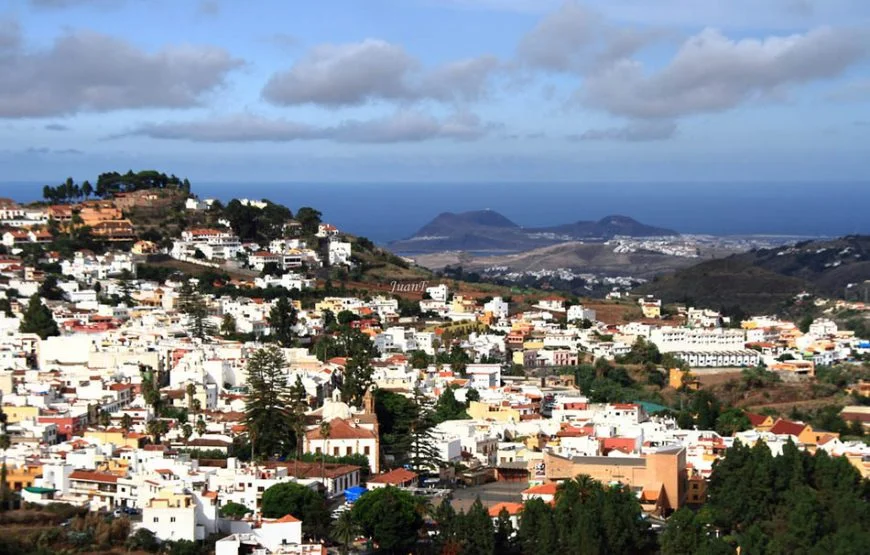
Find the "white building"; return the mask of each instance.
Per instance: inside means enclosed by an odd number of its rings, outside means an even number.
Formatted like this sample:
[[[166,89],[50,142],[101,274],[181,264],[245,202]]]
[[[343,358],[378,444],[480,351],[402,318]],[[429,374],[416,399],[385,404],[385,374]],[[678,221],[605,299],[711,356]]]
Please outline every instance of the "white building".
[[[490,312],[494,318],[498,319],[507,318],[509,314],[509,304],[503,300],[499,295],[491,300],[484,304],[484,311]]]
[[[330,421],[330,432],[328,437],[321,436],[319,426],[305,433],[304,447],[305,453],[324,453],[336,457],[360,454],[368,457],[370,470],[374,474],[379,473],[379,453],[378,436],[372,429],[365,427],[352,418],[348,419],[335,418]]]
[[[468,364],[466,370],[466,374],[469,381],[469,386],[475,389],[488,389],[494,387],[499,387],[501,384],[501,366],[498,364]]]
[[[585,308],[581,305],[573,305],[568,308],[566,317],[568,322],[577,321],[588,320],[592,322],[596,322],[596,313],[594,310]]]
[[[330,241],[328,247],[328,259],[330,265],[351,265],[351,243],[339,241]]]
[[[449,290],[446,284],[443,283],[436,286],[426,288],[426,291],[434,302],[435,301],[442,302],[442,303],[447,301],[449,294]]]
[[[657,346],[661,353],[670,353],[681,351],[713,352],[718,351],[739,351],[744,349],[746,339],[744,330],[719,328],[711,329],[696,329],[668,326],[650,329],[649,340]]]

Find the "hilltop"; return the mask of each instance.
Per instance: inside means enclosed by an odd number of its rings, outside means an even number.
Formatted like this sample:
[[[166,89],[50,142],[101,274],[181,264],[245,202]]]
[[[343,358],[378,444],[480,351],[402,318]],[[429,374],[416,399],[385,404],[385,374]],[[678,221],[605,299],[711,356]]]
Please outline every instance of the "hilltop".
[[[637,289],[637,293],[656,295],[666,302],[691,302],[697,305],[714,307],[739,305],[743,310],[758,312],[775,312],[796,295],[805,292],[826,296],[842,296],[850,284],[858,284],[870,279],[870,236],[847,236],[840,239],[807,241],[791,246],[756,250],[718,260],[707,261],[660,278]]]
[[[447,212],[438,215],[409,238],[393,242],[389,246],[395,252],[419,254],[458,250],[473,252],[520,252],[572,241],[584,240],[603,241],[617,236],[640,237],[663,236],[675,236],[680,234],[672,230],[646,225],[626,216],[612,215],[597,221],[582,221],[549,227],[525,228],[520,226],[501,214],[491,210],[458,213]]]

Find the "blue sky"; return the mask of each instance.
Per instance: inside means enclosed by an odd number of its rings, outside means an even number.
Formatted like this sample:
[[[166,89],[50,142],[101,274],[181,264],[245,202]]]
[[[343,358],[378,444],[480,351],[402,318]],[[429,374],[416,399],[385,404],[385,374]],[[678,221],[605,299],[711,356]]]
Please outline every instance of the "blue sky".
[[[92,178],[101,171],[154,168],[190,177],[194,181],[518,181],[718,181],[869,180],[870,172],[870,6],[866,0],[593,0],[586,1],[512,0],[4,0],[0,10],[0,182]]]

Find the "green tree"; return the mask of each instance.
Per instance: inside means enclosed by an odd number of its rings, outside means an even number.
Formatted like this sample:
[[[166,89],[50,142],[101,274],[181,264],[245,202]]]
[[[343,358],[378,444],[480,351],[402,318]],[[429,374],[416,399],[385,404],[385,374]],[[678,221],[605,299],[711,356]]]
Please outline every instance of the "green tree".
[[[367,492],[354,503],[352,514],[363,530],[364,534],[375,542],[380,550],[389,553],[407,553],[416,544],[423,521],[418,501],[413,494],[391,487],[385,487]]]
[[[225,337],[230,336],[236,333],[237,329],[237,324],[235,318],[230,314],[225,314],[223,317],[220,332]]]
[[[186,282],[181,288],[179,292],[179,309],[181,313],[187,316],[187,325],[189,333],[194,337],[200,339],[205,339],[212,331],[208,321],[208,308],[204,298],[193,287],[190,282]]]
[[[464,516],[462,528],[463,550],[463,554],[474,555],[491,555],[494,553],[495,539],[492,520],[487,510],[482,504],[478,497]]]
[[[154,533],[146,528],[139,528],[130,536],[124,544],[128,551],[144,551],[150,553],[157,553],[160,548],[160,544]]]
[[[56,275],[48,274],[38,288],[38,295],[43,298],[49,300],[63,300],[65,296],[64,291],[59,287]]]
[[[550,555],[557,553],[558,535],[553,519],[552,509],[538,497],[524,503],[518,534],[523,553],[527,555]]]
[[[129,433],[133,425],[133,421],[131,416],[126,412],[121,418],[121,428],[126,432],[124,433]]]
[[[410,362],[412,367],[416,369],[423,369],[427,368],[430,363],[431,365],[431,358],[428,354],[421,350],[416,350],[411,353]]]
[[[515,532],[510,516],[506,508],[502,507],[498,515],[495,526],[494,547],[495,553],[502,555],[515,552],[514,538]]]
[[[660,537],[660,544],[662,555],[679,555],[711,552],[713,540],[701,521],[690,509],[684,507],[675,512],[668,520],[665,528]]]
[[[297,322],[297,315],[296,310],[292,304],[286,296],[283,295],[277,299],[274,305],[270,310],[269,319],[271,334],[278,342],[283,347],[291,347],[293,343],[295,336],[293,329]]]
[[[207,425],[201,414],[197,420],[195,424],[195,430],[198,436],[203,436],[207,430]]]
[[[59,335],[59,329],[57,323],[54,319],[51,310],[42,303],[38,294],[34,294],[30,299],[27,307],[23,315],[19,330],[22,333],[33,333],[37,335],[42,339],[53,336]]]
[[[282,351],[273,345],[256,351],[249,360],[246,368],[248,376],[249,393],[247,398],[244,422],[251,440],[252,454],[267,457],[287,454],[291,449],[293,444],[292,439],[294,435],[292,416],[290,410],[291,398],[285,370],[286,364]]]
[[[435,424],[435,419],[431,410],[426,404],[426,400],[419,388],[415,388],[414,393],[413,416],[409,424],[409,445],[407,462],[417,473],[437,469],[441,464],[440,455],[432,429]]]
[[[324,539],[328,535],[331,518],[324,496],[305,486],[296,483],[286,482],[269,487],[263,494],[261,511],[265,518],[280,518],[289,514],[303,521],[303,533],[310,537]]]
[[[304,234],[312,235],[316,233],[321,222],[322,213],[310,207],[300,207],[296,214],[296,219],[302,226]]]
[[[245,506],[239,503],[230,501],[222,506],[220,510],[220,515],[224,518],[235,519],[239,519],[243,518],[252,511]]]
[[[373,369],[371,362],[377,351],[370,338],[356,329],[344,328],[338,338],[338,342],[341,353],[347,359],[342,378],[340,389],[343,401],[355,407],[360,407],[365,394],[373,383],[372,379]]]
[[[436,422],[442,422],[448,420],[464,419],[468,416],[465,412],[466,406],[462,403],[456,400],[454,391],[451,387],[447,387],[440,395],[436,403],[433,417]]]
[[[341,554],[347,555],[354,540],[358,537],[362,530],[355,520],[350,510],[347,510],[340,513],[333,523],[332,528],[332,539],[338,543],[341,547]]]
[[[725,436],[731,436],[738,432],[746,430],[752,427],[749,419],[744,410],[734,407],[722,411],[716,420],[715,429],[718,434]]]

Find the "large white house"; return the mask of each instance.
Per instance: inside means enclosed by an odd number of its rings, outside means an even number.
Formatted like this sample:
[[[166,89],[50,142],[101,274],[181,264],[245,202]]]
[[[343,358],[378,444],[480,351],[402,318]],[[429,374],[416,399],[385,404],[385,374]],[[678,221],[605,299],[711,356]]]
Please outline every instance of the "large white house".
[[[377,432],[356,422],[353,418],[349,419],[333,418],[329,423],[329,435],[324,437],[319,426],[310,430],[305,434],[304,449],[306,453],[325,453],[330,456],[338,457],[359,454],[366,456],[369,461],[369,466],[373,474],[377,474],[379,470],[379,445]]]

